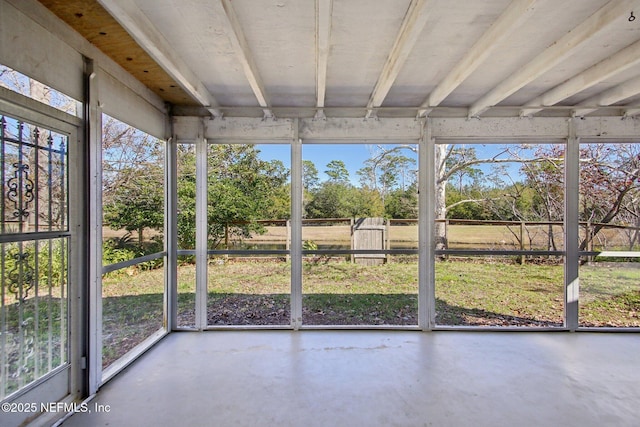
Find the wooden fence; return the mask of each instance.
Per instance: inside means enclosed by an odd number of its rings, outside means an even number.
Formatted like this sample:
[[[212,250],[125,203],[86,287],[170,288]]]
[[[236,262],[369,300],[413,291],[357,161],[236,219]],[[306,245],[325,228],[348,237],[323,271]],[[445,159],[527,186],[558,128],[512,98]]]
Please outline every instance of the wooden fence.
[[[562,251],[564,226],[564,222],[470,220],[460,219],[435,220],[444,226],[446,249],[468,249],[525,251],[530,250]],[[303,238],[310,241],[312,247],[319,245],[330,246],[329,242],[342,249],[387,251],[398,247],[418,249],[417,219],[394,219],[372,218],[363,219],[343,218],[324,218],[322,219],[303,219]],[[640,227],[612,224],[580,222],[581,231],[580,236],[585,251],[592,252],[614,248],[619,251],[626,246],[630,251],[640,245]],[[270,228],[270,233],[250,239],[252,243],[264,243],[276,238],[290,250],[291,225],[289,220],[257,220],[256,222]],[[351,261],[377,264],[392,256],[385,252],[381,254],[351,254]]]

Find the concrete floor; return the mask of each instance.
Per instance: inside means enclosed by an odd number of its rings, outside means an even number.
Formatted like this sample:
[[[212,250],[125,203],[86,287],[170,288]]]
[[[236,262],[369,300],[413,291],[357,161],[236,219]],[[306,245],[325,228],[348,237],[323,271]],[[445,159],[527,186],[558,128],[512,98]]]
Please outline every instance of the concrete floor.
[[[640,335],[595,333],[406,332],[401,331],[225,331],[198,333],[173,333],[117,377],[103,387],[89,406],[108,405],[109,413],[79,413],[68,419],[63,427],[86,426],[385,426],[640,426]]]

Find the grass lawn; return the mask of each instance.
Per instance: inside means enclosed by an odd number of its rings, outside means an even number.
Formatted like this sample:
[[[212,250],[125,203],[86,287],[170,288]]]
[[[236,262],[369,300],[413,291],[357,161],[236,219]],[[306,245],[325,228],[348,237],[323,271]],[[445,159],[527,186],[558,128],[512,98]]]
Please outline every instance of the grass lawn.
[[[551,327],[563,325],[563,265],[529,263],[521,265],[506,260],[478,259],[470,259],[463,261],[444,261],[436,263],[436,324],[445,325],[527,326],[538,326]]]
[[[580,270],[580,326],[640,326],[640,263],[598,263],[582,266]]]
[[[503,260],[452,260],[436,263],[436,320],[439,325],[532,326],[563,326],[563,266],[546,263],[521,265]],[[337,261],[322,263],[305,262],[303,266],[303,323],[321,325],[417,325],[417,264],[413,262],[395,262],[373,267]],[[232,259],[226,262],[212,263],[209,267],[208,325],[288,325],[290,306],[290,264],[283,261],[241,261]],[[104,361],[106,366],[162,326],[163,315],[162,308],[163,270],[152,270],[129,275],[125,273],[106,276],[103,282],[104,300],[103,313]],[[640,269],[636,265],[613,264],[605,266],[581,266],[580,326],[640,326]],[[194,325],[194,297],[195,269],[193,265],[182,265],[178,273],[178,313],[180,326]]]

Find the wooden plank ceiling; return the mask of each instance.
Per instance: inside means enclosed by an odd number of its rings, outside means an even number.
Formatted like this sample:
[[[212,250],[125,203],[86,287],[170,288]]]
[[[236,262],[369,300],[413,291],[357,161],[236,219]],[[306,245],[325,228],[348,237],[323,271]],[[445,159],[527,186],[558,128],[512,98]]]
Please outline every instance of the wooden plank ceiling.
[[[199,105],[196,101],[191,98],[151,57],[96,0],[38,0],[45,6],[103,52],[164,100],[170,103],[178,105]]]
[[[640,18],[640,0],[307,0],[41,0],[39,1],[166,101],[186,111],[194,106],[213,115],[281,117],[304,116],[396,117],[453,116],[613,115],[630,116],[640,114]]]

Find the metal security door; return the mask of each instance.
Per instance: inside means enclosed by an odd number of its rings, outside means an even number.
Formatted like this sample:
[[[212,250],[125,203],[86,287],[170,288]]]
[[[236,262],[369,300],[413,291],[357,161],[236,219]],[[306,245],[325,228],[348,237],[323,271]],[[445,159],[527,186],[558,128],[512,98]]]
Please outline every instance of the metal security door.
[[[77,217],[76,206],[70,209],[69,148],[71,142],[76,140],[77,127],[21,108],[12,109],[3,103],[0,113],[0,179],[2,194],[0,205],[0,397],[5,408],[15,407],[16,411],[3,411],[2,418],[16,424],[47,411],[47,405],[63,400],[71,395],[70,316],[72,311],[70,291],[77,282],[77,263],[72,261],[72,249],[76,242],[72,218]]]

